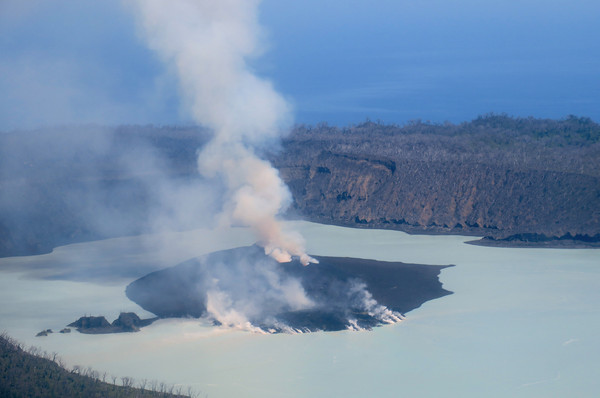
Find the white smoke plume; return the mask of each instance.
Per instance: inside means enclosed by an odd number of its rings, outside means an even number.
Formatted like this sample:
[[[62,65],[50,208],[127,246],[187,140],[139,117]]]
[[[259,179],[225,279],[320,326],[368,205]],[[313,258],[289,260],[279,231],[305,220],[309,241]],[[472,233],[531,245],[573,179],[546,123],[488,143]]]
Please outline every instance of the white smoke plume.
[[[290,109],[286,101],[274,89],[270,82],[253,74],[248,64],[249,60],[260,55],[262,33],[258,21],[259,0],[132,0],[126,4],[131,4],[139,20],[142,34],[151,49],[157,52],[178,77],[184,102],[196,122],[214,130],[213,140],[200,152],[198,163],[200,173],[206,177],[221,178],[229,192],[222,219],[228,223],[253,227],[266,253],[283,262],[289,261],[292,256],[298,256],[305,265],[316,260],[305,254],[304,241],[300,235],[283,229],[278,216],[290,205],[290,194],[275,168],[255,154],[255,149],[278,137],[290,120]]]
[[[214,261],[202,271],[204,276],[203,281],[196,286],[201,295],[206,290],[206,317],[217,321],[224,326],[242,330],[263,333],[273,330],[285,330],[287,326],[283,323],[276,320],[273,316],[282,312],[302,310],[313,308],[316,304],[308,297],[299,278],[288,275],[282,270],[286,267],[265,257],[258,257],[251,255],[247,258],[237,257],[228,261]]]
[[[391,324],[399,322],[404,319],[403,315],[395,311],[391,310],[385,306],[380,304],[375,300],[364,282],[351,281],[347,290],[347,294],[351,303],[357,308],[359,308],[382,323]],[[357,325],[356,321],[350,322],[353,327],[352,330],[360,330]]]

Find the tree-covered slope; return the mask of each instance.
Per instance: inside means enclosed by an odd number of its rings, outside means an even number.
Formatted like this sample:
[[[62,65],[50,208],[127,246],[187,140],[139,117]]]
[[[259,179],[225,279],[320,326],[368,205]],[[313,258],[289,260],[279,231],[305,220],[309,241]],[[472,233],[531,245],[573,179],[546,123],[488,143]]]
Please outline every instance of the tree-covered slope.
[[[195,395],[190,389],[185,395],[181,392],[182,388],[177,388],[160,383],[143,381],[138,383],[127,377],[113,377],[88,369],[77,367],[70,371],[59,365],[60,359],[54,354],[41,355],[41,351],[35,348],[25,351],[21,345],[3,333],[0,337],[0,397],[11,398],[36,398],[57,397],[106,398],[110,397],[119,398],[166,398],[187,397]],[[110,380],[114,383],[106,382]]]

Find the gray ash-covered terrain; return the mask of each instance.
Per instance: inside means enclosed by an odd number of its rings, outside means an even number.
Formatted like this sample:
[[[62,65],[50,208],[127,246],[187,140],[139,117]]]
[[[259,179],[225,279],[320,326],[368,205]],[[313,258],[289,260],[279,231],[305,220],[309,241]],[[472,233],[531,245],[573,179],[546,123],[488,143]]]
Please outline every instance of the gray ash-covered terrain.
[[[204,317],[218,324],[265,332],[300,332],[368,329],[401,320],[404,314],[420,306],[427,301],[442,297],[451,293],[443,288],[438,276],[445,266],[424,265],[346,258],[316,256],[320,263],[303,266],[297,259],[287,263],[279,263],[265,254],[263,249],[257,246],[250,246],[216,252],[183,263],[174,267],[152,273],[131,283],[127,288],[127,296],[143,308],[161,317]]]

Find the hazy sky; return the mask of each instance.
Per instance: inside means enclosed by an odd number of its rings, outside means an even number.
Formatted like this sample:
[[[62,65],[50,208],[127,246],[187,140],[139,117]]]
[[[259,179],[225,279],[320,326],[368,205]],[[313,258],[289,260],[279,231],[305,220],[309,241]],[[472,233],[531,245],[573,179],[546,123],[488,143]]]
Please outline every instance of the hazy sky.
[[[366,117],[399,123],[418,118],[437,122],[469,120],[485,112],[505,112],[512,115],[560,118],[570,114],[600,118],[600,3],[596,0],[461,0],[264,0],[261,6],[261,20],[265,28],[265,51],[263,57],[252,60],[252,66],[260,75],[268,77],[293,105],[297,122],[343,124],[363,121]],[[179,110],[176,81],[137,35],[134,20],[124,5],[128,0],[0,0],[0,130],[49,124],[93,122],[105,124],[130,123],[186,123],[191,119]]]

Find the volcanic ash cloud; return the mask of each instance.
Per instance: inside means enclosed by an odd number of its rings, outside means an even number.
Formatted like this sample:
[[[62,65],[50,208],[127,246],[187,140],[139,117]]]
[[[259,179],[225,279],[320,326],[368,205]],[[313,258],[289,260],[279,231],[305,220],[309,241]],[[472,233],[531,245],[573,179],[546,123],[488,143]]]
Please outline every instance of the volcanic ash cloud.
[[[278,216],[289,206],[291,197],[277,170],[256,155],[256,150],[267,145],[278,137],[291,118],[289,106],[268,81],[253,74],[248,65],[249,60],[260,55],[262,34],[257,17],[259,0],[181,0],[177,1],[153,0],[136,0],[131,3],[140,24],[140,33],[151,49],[155,51],[178,77],[184,104],[196,122],[210,128],[214,133],[212,141],[199,152],[198,167],[203,176],[220,180],[228,192],[221,219],[231,225],[240,225],[252,227],[266,253],[284,263],[296,255],[304,265],[316,261],[305,253],[304,242],[299,234],[284,230]]]

